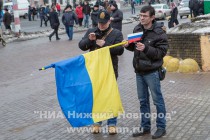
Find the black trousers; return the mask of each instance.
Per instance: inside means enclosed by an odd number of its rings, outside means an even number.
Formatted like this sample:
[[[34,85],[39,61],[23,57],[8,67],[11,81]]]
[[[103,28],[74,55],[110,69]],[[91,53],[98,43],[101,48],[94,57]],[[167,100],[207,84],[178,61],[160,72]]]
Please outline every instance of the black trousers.
[[[83,18],[78,18],[79,26],[82,26]]]
[[[56,39],[60,38],[58,36],[58,27],[56,27],[53,32],[49,35],[50,39],[54,34],[56,35]]]

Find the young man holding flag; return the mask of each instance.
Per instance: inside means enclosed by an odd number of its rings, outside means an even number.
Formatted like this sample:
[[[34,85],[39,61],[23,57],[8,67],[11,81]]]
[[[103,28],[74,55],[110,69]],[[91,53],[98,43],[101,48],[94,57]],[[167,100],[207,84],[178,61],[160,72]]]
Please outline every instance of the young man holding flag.
[[[119,43],[123,41],[123,37],[122,33],[118,30],[117,29],[113,29],[110,25],[110,16],[108,12],[103,10],[104,11],[100,11],[98,15],[98,26],[90,29],[88,30],[82,39],[79,43],[79,45],[80,49],[84,51],[88,50],[91,51],[115,44]],[[115,74],[116,80],[118,76],[118,55],[122,55],[124,51],[124,48],[121,46],[117,46],[119,47],[110,48],[110,52],[112,61],[113,67]],[[116,128],[117,118],[115,117],[107,120],[108,130],[109,134],[115,134],[117,133]],[[97,122],[99,123],[95,123],[92,128],[92,132],[95,134],[100,132],[100,127],[102,123],[103,122]]]
[[[146,134],[150,134],[151,130],[151,121],[150,100],[149,102],[150,97],[149,92],[151,94],[153,101],[154,105],[156,106],[157,114],[156,122],[157,130],[152,137],[154,139],[160,138],[166,134],[166,112],[164,100],[161,90],[160,79],[158,69],[162,66],[163,62],[163,57],[166,55],[168,47],[167,36],[163,28],[163,24],[155,22],[155,11],[153,7],[149,6],[144,6],[140,12],[140,22],[134,29],[133,33],[143,32],[143,34],[140,41],[132,42],[134,43],[126,44],[124,47],[129,50],[134,52],[133,65],[136,74],[136,78],[138,98],[140,103],[141,121],[141,126],[138,132],[133,133],[133,137],[142,136]],[[130,39],[134,40],[135,37]]]

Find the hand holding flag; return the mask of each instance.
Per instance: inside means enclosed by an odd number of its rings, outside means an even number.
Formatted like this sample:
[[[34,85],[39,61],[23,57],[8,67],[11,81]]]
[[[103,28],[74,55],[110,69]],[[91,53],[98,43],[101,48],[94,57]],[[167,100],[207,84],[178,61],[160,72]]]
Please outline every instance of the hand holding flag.
[[[129,43],[133,43],[137,41],[140,41],[142,37],[143,33],[144,32],[137,32],[139,33],[129,34],[127,35],[128,41]]]

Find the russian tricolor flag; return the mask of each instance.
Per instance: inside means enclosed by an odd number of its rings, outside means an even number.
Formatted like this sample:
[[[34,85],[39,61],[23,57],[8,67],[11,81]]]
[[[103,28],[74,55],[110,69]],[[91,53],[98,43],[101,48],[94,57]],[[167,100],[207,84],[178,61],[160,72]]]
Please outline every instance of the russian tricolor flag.
[[[137,42],[135,41],[140,41],[142,37],[143,33],[144,32],[137,32],[139,33],[129,34],[127,36],[129,44],[130,43]]]

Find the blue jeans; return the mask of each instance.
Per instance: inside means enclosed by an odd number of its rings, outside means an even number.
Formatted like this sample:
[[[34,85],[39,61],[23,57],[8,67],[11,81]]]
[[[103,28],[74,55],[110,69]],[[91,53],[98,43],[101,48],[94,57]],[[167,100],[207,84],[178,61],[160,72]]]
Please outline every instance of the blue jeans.
[[[66,32],[69,38],[69,40],[72,40],[73,38],[73,27],[69,26],[64,27],[66,28]]]
[[[140,103],[141,121],[141,127],[144,129],[151,129],[151,116],[155,116],[153,115],[151,115],[150,107],[149,92],[149,88],[150,90],[153,101],[153,103],[156,107],[157,113],[156,124],[157,128],[164,129],[165,129],[166,125],[166,112],[164,100],[162,95],[160,82],[159,78],[158,71],[156,71],[151,73],[143,75],[139,74],[136,74],[136,78],[137,88],[138,98]]]
[[[90,28],[89,27],[89,15],[84,15],[84,27]]]
[[[107,125],[110,126],[116,126],[117,122],[117,117],[112,118],[107,120]],[[95,123],[95,125],[100,125],[101,126],[102,125],[102,121],[100,122]]]

